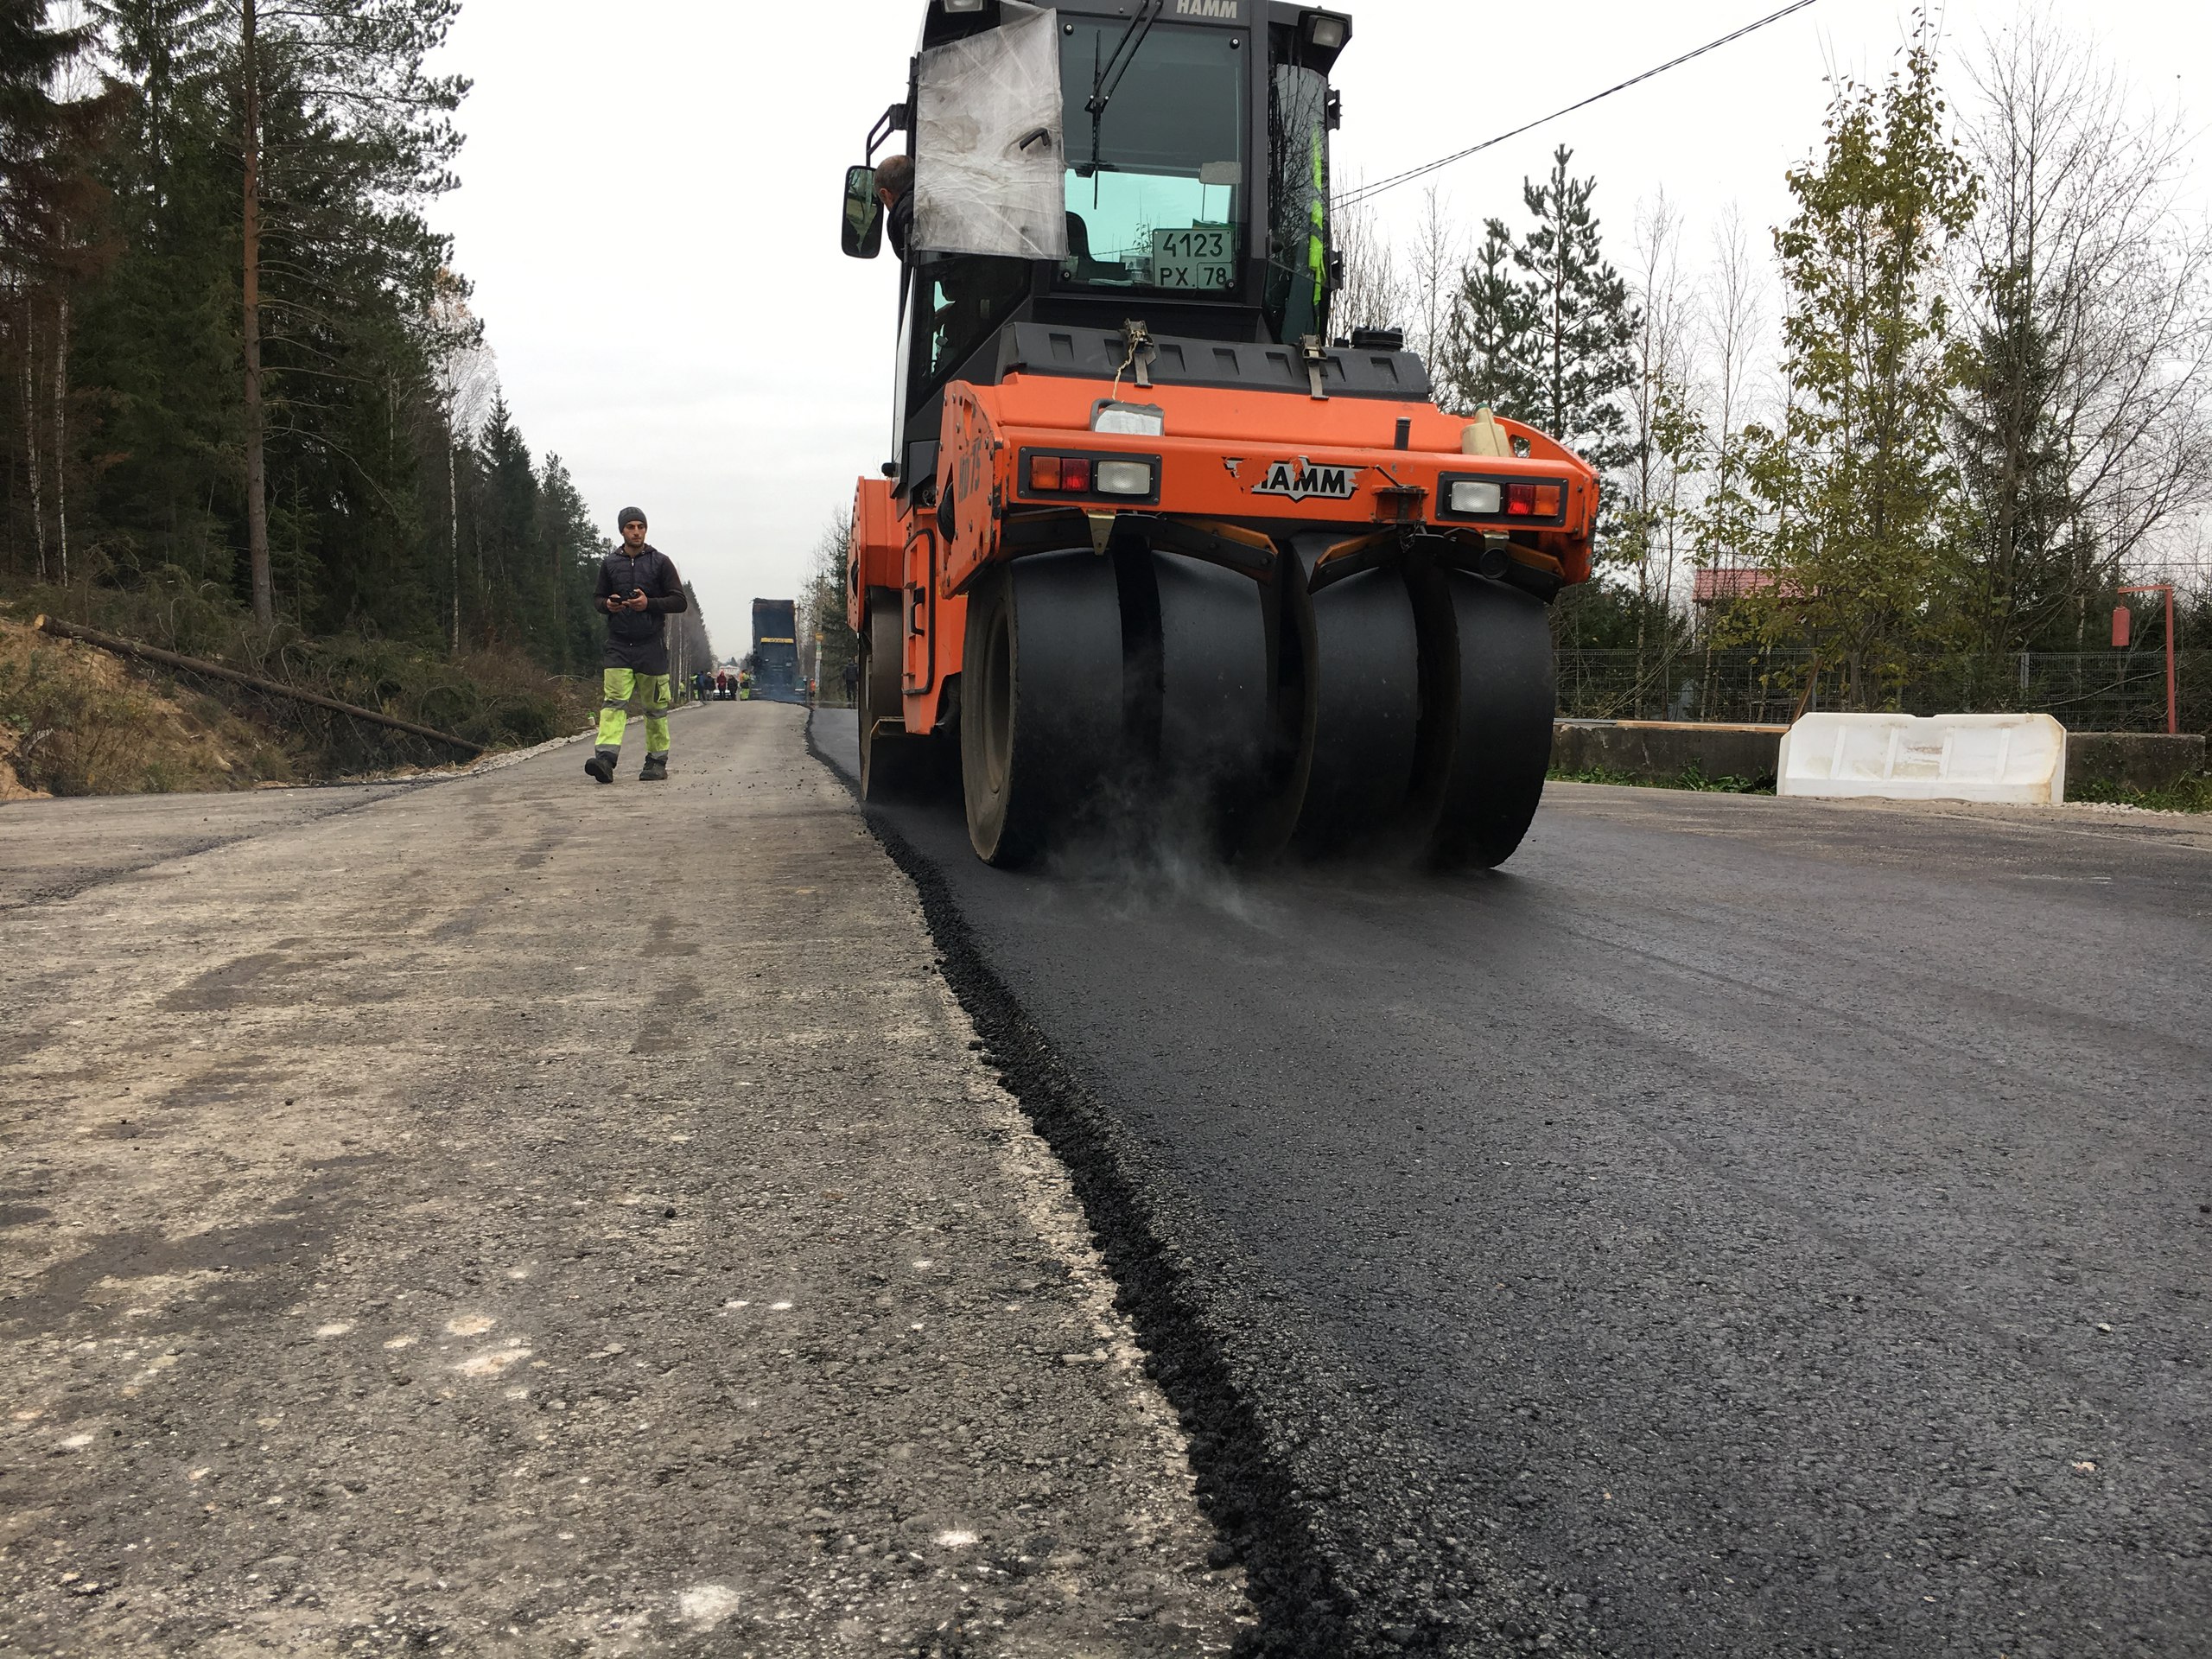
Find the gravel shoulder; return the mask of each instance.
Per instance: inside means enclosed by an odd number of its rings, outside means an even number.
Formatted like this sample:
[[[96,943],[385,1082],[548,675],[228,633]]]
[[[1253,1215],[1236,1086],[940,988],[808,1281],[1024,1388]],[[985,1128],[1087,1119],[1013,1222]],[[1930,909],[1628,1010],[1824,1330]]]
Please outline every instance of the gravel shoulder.
[[[1122,1316],[1066,1178],[989,1071],[942,978],[911,887],[879,850],[841,785],[804,752],[802,710],[748,702],[690,716],[667,786],[590,786],[571,750],[438,785],[260,797],[22,804],[0,810],[0,892],[13,958],[0,1015],[0,1651],[85,1656],[414,1651],[614,1654],[1192,1655],[1228,1650],[1251,1613],[1193,1500],[1189,1449]]]

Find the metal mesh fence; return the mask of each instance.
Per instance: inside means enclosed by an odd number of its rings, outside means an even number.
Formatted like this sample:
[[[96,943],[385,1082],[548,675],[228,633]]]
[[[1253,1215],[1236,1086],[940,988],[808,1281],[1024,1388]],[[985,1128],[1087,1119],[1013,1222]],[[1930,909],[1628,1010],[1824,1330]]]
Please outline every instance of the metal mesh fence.
[[[2166,721],[2166,667],[2162,646],[2126,651],[2047,652],[1930,656],[1912,663],[1898,702],[1907,713],[2049,712],[2071,729],[2162,731]],[[1570,717],[1789,723],[1797,712],[1811,668],[1809,653],[1746,650],[1599,650],[1562,645],[1557,657],[1560,712]],[[2177,657],[2180,728],[2200,733],[2212,727],[2212,651],[2183,651]],[[1812,706],[1835,708],[1841,687],[1825,676]]]

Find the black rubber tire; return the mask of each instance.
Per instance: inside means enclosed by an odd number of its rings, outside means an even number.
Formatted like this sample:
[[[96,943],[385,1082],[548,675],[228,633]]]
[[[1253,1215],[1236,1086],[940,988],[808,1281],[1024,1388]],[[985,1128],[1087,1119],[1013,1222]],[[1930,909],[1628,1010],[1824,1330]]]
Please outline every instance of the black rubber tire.
[[[1173,836],[1198,836],[1217,854],[1239,845],[1266,791],[1271,751],[1269,652],[1262,589],[1253,579],[1222,567],[1176,554],[1150,553],[1147,572],[1157,592],[1157,778],[1149,807],[1158,823]]]
[[[988,571],[969,591],[963,658],[960,727],[963,791],[971,846],[985,862],[1008,868],[1027,862],[1096,808],[1101,791],[1123,771],[1124,721],[1121,613],[1113,563],[1086,549],[1027,557]]]
[[[1241,822],[1236,855],[1245,863],[1264,864],[1280,858],[1293,842],[1311,773],[1317,705],[1310,691],[1317,677],[1317,645],[1312,604],[1301,563],[1287,556],[1278,563],[1274,582],[1260,588],[1266,633],[1269,697],[1268,724],[1259,794]]]
[[[1413,604],[1405,581],[1395,569],[1373,569],[1340,579],[1312,594],[1314,672],[1310,766],[1296,830],[1298,844],[1312,852],[1327,851],[1402,826],[1414,773],[1421,710],[1419,639]]]
[[[869,610],[861,635],[861,673],[856,693],[856,719],[859,734],[860,791],[862,800],[880,800],[908,797],[925,786],[929,772],[929,738],[878,729],[880,718],[901,719],[903,709],[903,626],[899,595],[893,589],[871,589]]]
[[[1554,658],[1547,607],[1538,599],[1511,586],[1461,571],[1439,573],[1428,592],[1446,607],[1451,728],[1441,747],[1449,756],[1428,825],[1428,848],[1434,860],[1446,866],[1493,868],[1514,855],[1535,817],[1549,769],[1556,702]]]

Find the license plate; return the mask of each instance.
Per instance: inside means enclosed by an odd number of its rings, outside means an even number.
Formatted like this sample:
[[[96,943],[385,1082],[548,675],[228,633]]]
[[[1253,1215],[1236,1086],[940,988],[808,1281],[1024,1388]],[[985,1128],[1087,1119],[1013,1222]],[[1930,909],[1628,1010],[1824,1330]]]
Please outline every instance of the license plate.
[[[1231,226],[1195,226],[1183,229],[1155,229],[1153,233],[1153,285],[1162,289],[1221,291],[1235,286],[1235,239]]]

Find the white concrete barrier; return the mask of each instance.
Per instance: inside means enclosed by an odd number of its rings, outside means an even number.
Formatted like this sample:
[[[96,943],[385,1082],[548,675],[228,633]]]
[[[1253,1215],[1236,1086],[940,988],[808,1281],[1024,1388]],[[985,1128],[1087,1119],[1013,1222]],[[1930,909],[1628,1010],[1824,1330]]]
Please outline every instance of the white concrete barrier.
[[[1953,715],[1924,718],[1887,714],[1812,713],[1800,719],[1781,740],[1777,793],[1785,796],[1942,799],[2018,804],[2057,804],[2064,799],[2066,732],[2057,721],[2047,715]]]

